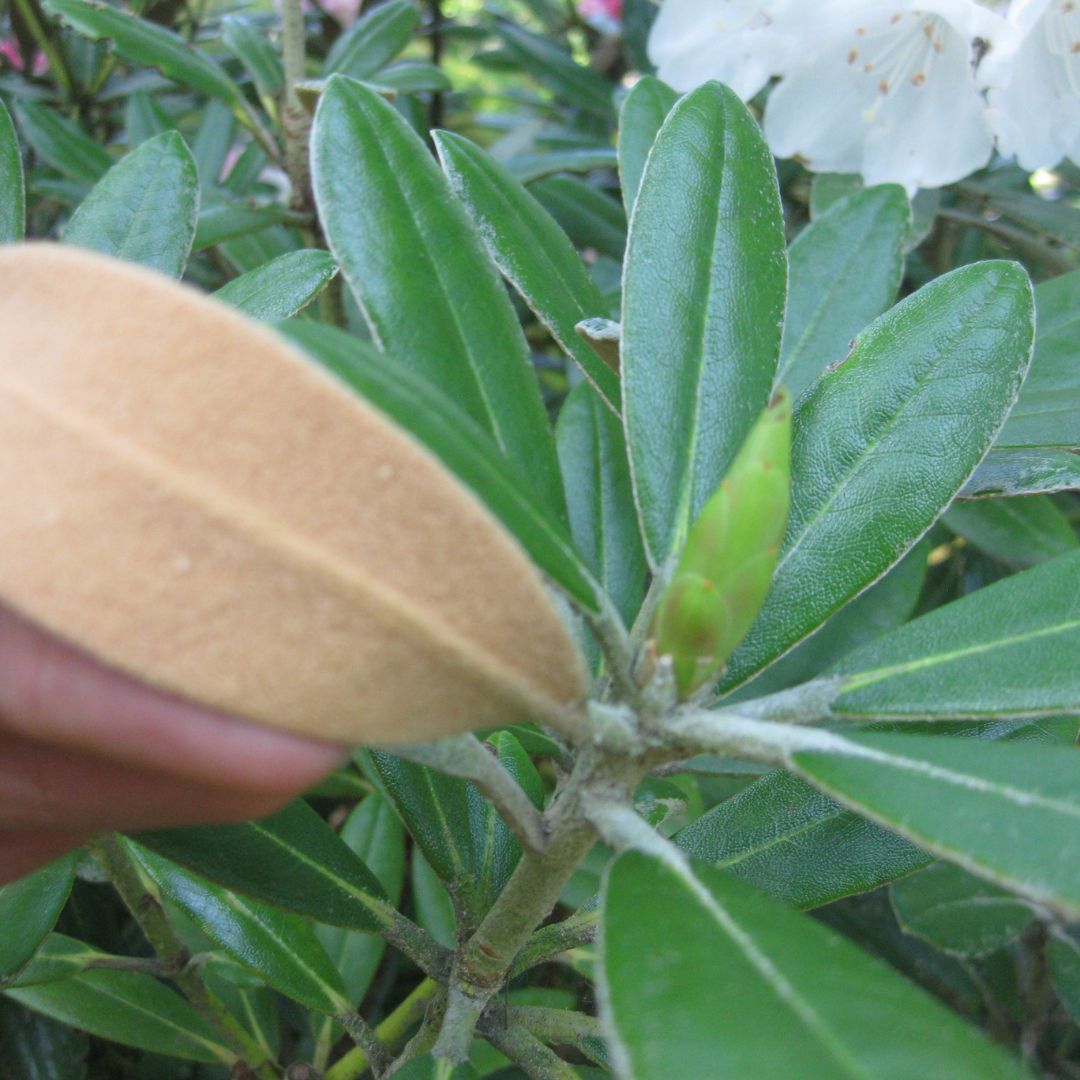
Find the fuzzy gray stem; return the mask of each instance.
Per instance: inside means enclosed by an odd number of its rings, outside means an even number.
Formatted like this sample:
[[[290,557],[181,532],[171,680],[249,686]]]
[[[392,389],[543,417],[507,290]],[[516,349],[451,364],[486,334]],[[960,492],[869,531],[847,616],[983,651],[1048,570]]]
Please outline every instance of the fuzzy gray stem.
[[[516,1064],[532,1080],[579,1080],[579,1075],[575,1069],[556,1054],[524,1027],[517,1025],[506,1027],[493,1026],[483,1032],[486,1038]]]

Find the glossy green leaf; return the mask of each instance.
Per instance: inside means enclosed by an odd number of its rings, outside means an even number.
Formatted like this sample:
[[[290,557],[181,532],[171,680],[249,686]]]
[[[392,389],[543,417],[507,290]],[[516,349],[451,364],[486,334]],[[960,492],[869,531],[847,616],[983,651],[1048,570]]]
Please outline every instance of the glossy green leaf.
[[[0,191],[5,192],[0,204],[0,244],[23,240],[25,228],[25,194],[23,170],[19,144],[11,118],[5,105],[0,100]]]
[[[233,892],[196,875],[134,843],[131,848],[142,867],[161,894],[180,907],[202,932],[282,994],[317,1011],[339,1015],[350,1007],[341,978],[315,936],[313,925],[298,916]]]
[[[339,75],[330,78],[318,105],[312,138],[313,185],[327,239],[380,347],[427,378],[491,433],[508,457],[521,468],[544,503],[560,515],[565,513],[553,439],[523,336],[510,300],[473,226],[423,142],[394,107],[369,88]]]
[[[418,846],[413,846],[411,861],[411,895],[416,921],[439,943],[449,949],[455,948],[457,943],[457,931],[454,905],[446,889],[422,854]]]
[[[789,294],[777,383],[785,386],[796,402],[830,364],[843,359],[855,335],[894,303],[904,268],[903,246],[910,224],[910,212],[905,190],[897,185],[880,185],[863,190],[832,205],[799,234],[789,250]]]
[[[148,139],[113,166],[78,207],[63,232],[63,242],[87,248],[148,267],[178,279],[183,273],[194,240],[199,204],[199,180],[195,160],[179,133],[172,130]]]
[[[1065,490],[1080,490],[1080,454],[1065,450],[1030,448],[1026,449],[992,449],[969,480],[960,494],[962,499],[975,499],[1052,493]]]
[[[492,259],[569,356],[574,359],[611,408],[618,411],[620,394],[616,372],[575,331],[576,323],[605,312],[605,303],[565,233],[530,193],[490,155],[463,137],[444,131],[433,135],[443,167],[451,186],[472,217]]]
[[[86,1033],[137,1049],[193,1061],[231,1065],[237,1058],[220,1040],[213,1028],[185,999],[151,975],[117,970],[89,970],[71,978],[3,991],[7,997],[24,1006]]]
[[[216,298],[229,304],[253,318],[268,322],[277,322],[295,315],[314,299],[336,274],[337,268],[332,256],[323,250],[303,249],[287,253],[229,282],[214,294]]]
[[[265,33],[250,19],[235,15],[229,15],[222,20],[222,39],[230,51],[237,57],[252,80],[261,99],[268,102],[274,101],[284,88],[284,73],[280,56]]]
[[[623,200],[628,216],[633,210],[648,154],[665,119],[679,97],[678,92],[654,76],[646,75],[637,81],[625,98],[620,109],[618,139],[618,161]]]
[[[400,821],[389,803],[379,793],[371,793],[353,810],[341,828],[341,838],[377,877],[391,903],[396,906],[401,900],[405,874],[405,835]],[[383,937],[320,924],[315,929],[316,935],[342,979],[347,997],[357,1008],[367,994],[386,950],[386,943]],[[316,1043],[327,1053],[341,1032],[339,1026],[329,1019],[318,1017],[311,1022]]]
[[[488,909],[502,890],[521,857],[522,848],[490,800],[472,784],[467,784],[467,794],[476,870],[476,883],[480,908]],[[497,732],[488,738],[487,743],[497,760],[518,784],[538,810],[543,808],[544,796],[543,781],[528,755],[514,736],[507,732]]]
[[[417,6],[409,0],[389,0],[370,9],[336,40],[323,67],[323,75],[328,76],[336,72],[358,79],[368,79],[393,58],[408,43],[420,17]]]
[[[952,1080],[1020,1080],[1025,1074],[1008,1056],[903,977],[826,926],[784,907],[732,876],[696,863],[686,866],[631,851],[614,861],[605,879],[602,942],[602,1011],[620,1076],[644,1080],[670,1080],[672,1076],[726,1078],[799,1076],[802,1080],[834,1080],[839,1077],[923,1080],[930,1076],[947,1076]]]
[[[1080,917],[1080,753],[1075,748],[1027,743],[1002,743],[942,736],[863,734],[844,737],[827,735],[816,744],[797,735],[788,755],[789,767],[842,803],[927,850],[984,878],[1073,919]]]
[[[782,221],[773,160],[752,117],[733,92],[711,82],[682,98],[670,112],[649,155],[634,210],[624,276],[622,331],[623,408],[636,494],[647,550],[655,567],[680,549],[690,525],[718,485],[768,400],[778,359],[786,283],[786,263]]]
[[[931,857],[907,841],[863,819],[792,775],[778,770],[747,786],[737,795],[722,802],[676,834],[674,842],[690,856],[730,872],[795,907],[810,908],[869,890],[926,865]]]
[[[93,964],[117,957],[84,942],[54,931],[46,937],[33,959],[10,984],[12,988],[18,989],[68,979],[89,969]]]
[[[51,108],[37,103],[23,100],[15,104],[15,116],[23,136],[40,159],[64,175],[75,180],[95,182],[113,165],[113,159],[104,147],[90,137],[73,121]]]
[[[1025,568],[1075,549],[1078,545],[1077,536],[1069,520],[1047,495],[1037,495],[1021,498],[1005,498],[953,504],[942,519],[946,526],[982,552],[1015,568]]]
[[[859,335],[848,358],[821,378],[797,409],[792,456],[793,498],[791,516],[771,592],[754,627],[730,659],[726,686],[735,686],[817,629],[826,619],[883,574],[916,542],[964,485],[998,432],[1027,369],[1033,332],[1030,287],[1026,273],[1014,263],[990,262],[965,267],[939,278],[892,309]]]
[[[962,956],[981,956],[1001,948],[1018,937],[1037,917],[1029,904],[951,864],[941,862],[893,883],[889,890],[893,908],[901,928],[949,954]]]
[[[270,817],[247,823],[145,832],[135,837],[141,845],[229,889],[330,924],[374,932],[389,922],[390,910],[380,883],[342,840],[303,800],[297,800]]]
[[[587,147],[567,149],[550,149],[539,153],[517,154],[503,163],[505,167],[520,183],[525,184],[553,174],[562,172],[584,174],[600,169],[613,168],[618,163],[615,151],[609,147]]]
[[[490,437],[452,402],[407,368],[391,363],[369,346],[335,328],[300,322],[281,326],[284,333],[424,445],[478,496],[524,547],[539,568],[583,606],[591,610],[598,610],[597,587],[584,560],[575,550],[565,526],[536,501],[527,478],[500,455]]]
[[[834,670],[845,679],[832,708],[845,715],[915,719],[926,717],[994,717],[1077,714],[1080,710],[1080,666],[1076,662],[1080,640],[1080,552],[1073,552],[999,582],[935,610],[850,654]]]
[[[569,511],[571,531],[591,570],[603,585],[626,625],[631,625],[644,595],[647,567],[636,515],[624,435],[618,419],[607,409],[590,387],[583,384],[572,390],[561,408],[556,431],[557,443]]]
[[[136,64],[158,68],[168,78],[224,102],[234,109],[242,109],[244,102],[242,93],[236,84],[214,60],[173,32],[158,24],[134,17],[109,6],[81,0],[43,0],[45,9],[58,16],[75,31],[93,40],[110,39],[117,55]]]
[[[71,854],[13,883],[0,887],[0,987],[17,975],[30,960],[56,922],[68,898],[74,879],[75,855]]]
[[[627,223],[622,205],[594,186],[575,176],[567,175],[547,176],[529,185],[529,190],[561,227],[578,248],[592,249],[617,261],[622,261],[627,241]]]
[[[597,73],[579,63],[552,38],[535,34],[509,21],[499,20],[497,28],[507,53],[518,66],[557,97],[568,104],[602,116],[610,115],[613,111],[613,85]]]
[[[1042,283],[1036,289],[1037,329],[1035,351],[1030,371],[1008,421],[995,443],[996,447],[1035,447],[1080,448],[1080,269]]]
[[[0,997],[0,1075],[25,1080],[85,1080],[89,1045],[85,1035]]]

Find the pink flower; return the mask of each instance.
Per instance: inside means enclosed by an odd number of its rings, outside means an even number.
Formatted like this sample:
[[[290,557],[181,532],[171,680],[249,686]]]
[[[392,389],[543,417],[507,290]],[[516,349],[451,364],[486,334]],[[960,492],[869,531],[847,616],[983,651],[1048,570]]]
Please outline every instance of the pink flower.
[[[616,33],[620,29],[622,13],[622,0],[579,0],[577,8],[579,14],[588,24],[605,33]]]
[[[0,44],[0,58],[5,61],[7,65],[18,71],[24,71],[26,66],[17,44],[13,39],[5,39]],[[39,76],[45,73],[49,68],[48,60],[40,50],[34,54],[31,70],[32,75]],[[0,64],[0,69],[5,65]]]

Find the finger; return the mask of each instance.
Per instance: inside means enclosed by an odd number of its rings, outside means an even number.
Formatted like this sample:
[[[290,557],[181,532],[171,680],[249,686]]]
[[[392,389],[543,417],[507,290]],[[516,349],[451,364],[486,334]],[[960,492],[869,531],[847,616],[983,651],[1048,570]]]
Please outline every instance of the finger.
[[[70,831],[10,831],[0,830],[0,886],[13,882],[86,842],[90,834]]]
[[[0,606],[0,728],[40,742],[48,742],[168,775],[239,792],[288,795],[304,789],[334,767],[346,752],[345,748],[293,735],[203,709],[192,703],[160,692],[106,666],[50,636]]]
[[[0,828],[35,831],[70,828],[73,823],[90,832],[121,831],[262,817],[276,810],[282,799],[274,795],[239,793],[223,788],[210,788],[182,779],[169,777],[11,735],[0,735]]]

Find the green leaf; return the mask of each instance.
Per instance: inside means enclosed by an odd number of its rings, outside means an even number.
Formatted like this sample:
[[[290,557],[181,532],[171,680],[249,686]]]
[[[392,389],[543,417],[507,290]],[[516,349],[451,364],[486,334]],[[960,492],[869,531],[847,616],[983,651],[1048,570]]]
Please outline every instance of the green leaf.
[[[277,322],[295,315],[314,299],[337,273],[337,266],[330,254],[322,250],[304,249],[285,254],[232,280],[214,293],[215,297],[229,304],[253,318],[268,322]]]
[[[647,550],[655,568],[680,549],[690,524],[717,487],[769,397],[778,358],[786,283],[786,263],[782,219],[773,161],[756,123],[736,96],[718,83],[708,83],[682,98],[669,113],[648,158],[634,210],[624,276],[622,330],[623,411],[637,499]]]
[[[929,851],[981,877],[1074,919],[1080,917],[1080,753],[1074,748],[1031,743],[1000,743],[936,736],[865,734],[843,737],[814,733],[823,737],[815,747],[796,738],[788,756],[789,767],[839,801]]]
[[[589,566],[604,587],[626,625],[631,625],[643,598],[647,568],[637,520],[624,437],[622,427],[589,386],[581,384],[569,394],[560,412],[556,434],[572,533]]]
[[[1080,489],[1080,455],[1064,450],[1034,448],[1030,449],[991,449],[961,492],[960,497],[966,499],[976,499],[1046,493]]]
[[[63,232],[63,242],[105,253],[178,278],[183,274],[195,235],[199,201],[199,180],[195,161],[181,136],[173,130],[148,139],[111,167],[78,207]]]
[[[113,165],[113,159],[101,145],[83,132],[76,123],[47,106],[24,100],[15,103],[15,115],[24,138],[40,159],[66,176],[76,180],[95,182]]]
[[[110,39],[117,54],[134,64],[158,68],[166,77],[224,102],[236,111],[242,111],[245,103],[242,93],[237,85],[214,60],[163,26],[131,16],[106,5],[80,0],[43,0],[44,9],[58,16],[78,33],[95,41],[105,38]]]
[[[618,149],[618,161],[623,200],[628,216],[632,212],[649,152],[665,119],[679,97],[679,93],[654,76],[646,75],[638,80],[624,99],[619,114]]]
[[[505,167],[520,183],[525,184],[559,172],[578,173],[588,173],[598,169],[612,168],[618,163],[615,151],[609,147],[586,147],[569,149],[547,150],[540,153],[517,154],[504,162]]]
[[[568,175],[547,176],[529,185],[529,190],[561,227],[578,248],[592,249],[617,261],[622,261],[627,241],[627,222],[622,206],[602,191],[577,177]]]
[[[440,131],[433,135],[443,168],[456,195],[461,199],[475,223],[493,261],[548,329],[565,352],[576,361],[612,410],[618,410],[620,394],[617,375],[575,331],[576,323],[606,311],[605,303],[565,233],[537,201],[502,165],[474,144],[460,136]]]
[[[297,800],[272,816],[255,822],[146,832],[134,837],[141,845],[229,889],[329,924],[374,932],[389,923],[390,909],[383,890],[374,876],[332,829],[303,800]]]
[[[340,36],[330,50],[323,68],[323,75],[328,76],[336,72],[358,79],[368,79],[393,58],[408,42],[420,18],[418,8],[409,0],[389,0],[370,9],[345,33]]]
[[[175,124],[169,114],[164,111],[157,102],[148,92],[136,91],[128,97],[125,112],[125,127],[130,150],[134,149],[149,139],[170,130],[175,130]]]
[[[564,507],[552,435],[523,336],[510,300],[471,223],[421,139],[395,109],[372,90],[342,76],[332,76],[319,102],[312,137],[313,186],[327,239],[380,347],[424,376],[491,432],[506,455],[524,471],[544,504],[562,516]]]
[[[1010,416],[995,445],[999,447],[1035,447],[1080,448],[1080,269],[1042,283],[1034,290],[1037,314],[1035,350],[1030,371]]]
[[[418,846],[413,846],[411,860],[411,894],[416,920],[437,942],[449,949],[455,948],[457,943],[457,932],[454,906],[449,894],[422,854]]]
[[[857,339],[846,361],[826,373],[803,399],[796,414],[792,458],[792,510],[771,592],[755,625],[730,659],[725,686],[734,687],[799,642],[893,565],[918,540],[966,482],[999,430],[1028,367],[1032,334],[1031,290],[1026,273],[1014,263],[990,262],[968,266],[939,278],[874,322]]]
[[[1076,1022],[1080,1023],[1080,939],[1075,932],[1057,931],[1050,939],[1048,947],[1048,955],[1051,977],[1056,990],[1066,1008]]]
[[[202,932],[282,994],[314,1010],[330,1014],[339,1014],[351,1008],[341,978],[315,936],[312,924],[293,914],[222,888],[135,844],[129,844],[131,849],[149,878],[163,895],[181,908]]]
[[[613,85],[597,73],[580,64],[553,39],[532,33],[509,21],[500,19],[496,26],[509,57],[523,70],[565,103],[601,116],[609,116],[613,111]]]
[[[145,1051],[193,1061],[231,1065],[237,1056],[223,1045],[210,1025],[184,998],[151,975],[117,970],[90,970],[68,979],[3,991],[6,996],[24,1006],[91,1035]]]
[[[221,179],[229,152],[235,144],[235,119],[230,109],[220,102],[212,101],[207,104],[199,124],[191,140],[191,151],[194,156],[203,190],[213,190]]]
[[[199,216],[193,247],[193,252],[199,252],[233,239],[266,229],[279,224],[287,219],[288,213],[285,207],[277,205],[256,206],[246,201],[223,198],[219,191],[204,193],[204,200]]]
[[[396,423],[413,435],[477,495],[515,537],[542,571],[589,611],[599,610],[598,589],[583,559],[574,548],[565,526],[536,501],[526,476],[500,455],[488,434],[454,404],[404,366],[395,365],[361,341],[335,328],[300,322],[284,325],[279,329]]]
[[[949,863],[936,863],[919,872],[895,882],[889,887],[892,905],[899,923],[905,931],[952,955],[978,957],[994,951],[1014,940],[1037,918],[1030,905]]]
[[[222,21],[222,39],[231,52],[237,57],[252,80],[259,96],[264,102],[273,102],[282,92],[284,85],[284,74],[281,58],[264,32],[250,19],[235,15],[228,15]]]
[[[832,707],[835,712],[846,715],[911,719],[941,717],[1014,717],[1080,713],[1080,666],[1075,661],[1080,643],[1080,552],[1073,552],[996,583],[931,612],[850,654],[834,670],[845,678]]]
[[[399,819],[388,802],[379,793],[371,793],[353,810],[341,828],[341,838],[377,877],[392,905],[398,906],[403,891],[405,868],[405,834]],[[370,988],[386,949],[383,937],[320,924],[314,929],[317,937],[343,981],[347,998],[358,1006]],[[317,1043],[327,1053],[340,1034],[341,1028],[328,1018],[312,1017],[313,1031]]]
[[[798,908],[811,908],[869,890],[926,865],[930,857],[913,845],[851,812],[792,775],[776,770],[722,802],[676,834],[674,842],[690,856],[731,873]]]
[[[955,1015],[890,968],[821,923],[789,910],[734,877],[699,864],[685,865],[633,852],[618,857],[607,873],[604,889],[601,1003],[619,1074],[641,1080],[670,1080],[671,1076],[725,1078],[797,1076],[806,1080],[833,1080],[840,1077],[922,1080],[930,1076],[947,1076],[952,1080],[1021,1080],[1022,1069]]]
[[[941,519],[947,527],[984,553],[1015,568],[1027,568],[1079,547],[1076,534],[1069,520],[1047,495],[1035,495],[1022,498],[1004,498],[954,504]]]
[[[468,1062],[454,1067],[443,1060],[437,1060],[429,1054],[411,1061],[394,1074],[397,1080],[478,1080],[478,1074]]]
[[[816,173],[811,183],[809,208],[812,221],[824,213],[839,201],[857,193],[863,189],[863,183],[859,174],[847,173]]]
[[[13,883],[0,888],[0,986],[4,985],[19,973],[30,960],[54,925],[68,899],[73,883],[76,857],[73,853]]]
[[[0,190],[5,193],[0,205],[0,244],[22,241],[25,230],[25,186],[19,144],[11,118],[5,105],[0,100]]]
[[[796,402],[830,364],[844,357],[855,334],[892,305],[901,281],[904,265],[903,246],[910,224],[910,210],[904,189],[896,185],[881,185],[862,190],[833,204],[800,233],[789,250],[789,296],[777,382],[787,387]]]
[[[376,77],[378,85],[400,93],[447,92],[453,88],[449,78],[442,68],[426,62],[411,60],[405,60],[381,70]]]
[[[48,935],[33,959],[10,984],[12,988],[18,989],[71,978],[87,970],[90,966],[103,960],[113,960],[117,957],[64,934],[53,932]]]
[[[467,784],[467,794],[476,868],[476,883],[481,909],[489,909],[502,890],[521,857],[522,848],[489,799],[472,784]],[[514,736],[507,732],[498,732],[489,737],[487,741],[496,758],[523,790],[538,810],[543,809],[544,795],[543,781],[528,755]]]
[[[20,1080],[85,1080],[89,1045],[86,1036],[66,1026],[34,1013],[0,997],[0,1074]]]

